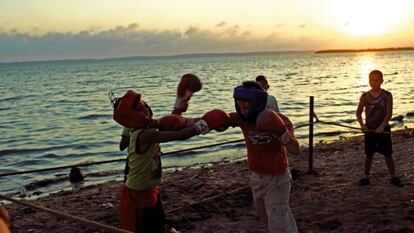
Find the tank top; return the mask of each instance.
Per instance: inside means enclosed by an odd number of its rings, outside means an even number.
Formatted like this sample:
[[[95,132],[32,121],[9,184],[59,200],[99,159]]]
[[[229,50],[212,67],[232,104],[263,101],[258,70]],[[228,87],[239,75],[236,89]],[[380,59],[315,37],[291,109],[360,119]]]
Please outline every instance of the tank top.
[[[386,116],[387,112],[387,100],[391,95],[391,93],[385,90],[381,90],[381,92],[377,97],[373,97],[369,92],[364,92],[363,97],[365,104],[365,125],[366,125],[368,129],[375,130],[383,121]]]
[[[149,189],[153,187],[161,184],[162,171],[161,160],[161,152],[159,144],[157,143],[149,145],[141,154],[136,152],[137,143],[137,139],[139,135],[144,129],[137,129],[132,131],[130,137],[130,143],[128,147],[128,160],[129,172],[125,184],[128,188],[136,190],[142,190]]]

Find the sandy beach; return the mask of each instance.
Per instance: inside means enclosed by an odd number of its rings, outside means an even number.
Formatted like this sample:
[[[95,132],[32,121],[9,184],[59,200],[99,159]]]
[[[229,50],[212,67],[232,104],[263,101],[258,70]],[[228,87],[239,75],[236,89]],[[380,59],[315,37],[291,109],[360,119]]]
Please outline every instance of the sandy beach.
[[[402,188],[394,187],[389,182],[389,177],[384,159],[381,155],[375,155],[371,173],[371,186],[361,187],[356,184],[362,175],[363,157],[363,140],[361,136],[335,141],[329,144],[321,142],[314,147],[314,174],[307,174],[308,166],[308,149],[302,149],[300,156],[290,156],[290,167],[298,172],[298,177],[293,181],[290,204],[300,232],[414,232],[414,139],[400,131],[393,134],[394,156],[396,171],[406,186]],[[245,160],[239,162],[217,164],[211,167],[199,169],[189,169],[165,174],[164,183],[161,187],[162,198],[167,217],[175,228],[183,232],[267,232],[266,227],[259,222],[256,216],[248,181],[249,174]],[[30,202],[46,207],[84,218],[119,227],[118,198],[122,183],[113,181],[101,185],[84,188],[77,192],[62,192]],[[11,216],[11,229],[13,233],[29,232],[102,232],[95,229],[89,229],[70,220],[57,217],[13,204],[6,206]]]

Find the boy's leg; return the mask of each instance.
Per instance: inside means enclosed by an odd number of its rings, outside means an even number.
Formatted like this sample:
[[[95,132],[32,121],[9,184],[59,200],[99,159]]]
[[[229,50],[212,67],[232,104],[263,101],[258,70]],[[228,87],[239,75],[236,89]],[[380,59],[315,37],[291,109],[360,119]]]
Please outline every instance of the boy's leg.
[[[128,193],[128,189],[124,186],[121,192],[120,199],[120,224],[122,229],[135,232],[136,228],[136,221],[137,217],[136,214],[137,214],[136,210],[130,201],[130,199]]]
[[[158,200],[156,206],[142,209],[142,221],[141,223],[143,227],[143,233],[164,233],[165,231],[165,215],[164,211],[159,195],[158,196]]]
[[[281,175],[272,177],[267,184],[268,188],[265,197],[265,204],[267,212],[268,220],[268,225],[270,233],[297,233],[298,231],[297,226],[290,208],[289,205],[289,201],[291,185],[291,181],[289,171]]]
[[[369,185],[370,184],[369,177],[371,167],[374,153],[375,153],[376,149],[376,141],[375,134],[369,132],[364,134],[364,150],[365,154],[364,163],[364,175],[362,179],[361,178],[358,184],[361,186]]]
[[[364,165],[364,173],[365,177],[369,177],[371,167],[373,159],[373,155],[367,155],[365,156]]]
[[[385,160],[390,176],[393,177],[395,176],[395,169],[392,155],[386,155],[384,156]]]
[[[265,201],[266,187],[263,180],[264,178],[254,173],[251,174],[250,179],[253,196],[253,198],[255,205],[257,214],[261,222],[266,224],[267,226],[267,217],[265,205]]]

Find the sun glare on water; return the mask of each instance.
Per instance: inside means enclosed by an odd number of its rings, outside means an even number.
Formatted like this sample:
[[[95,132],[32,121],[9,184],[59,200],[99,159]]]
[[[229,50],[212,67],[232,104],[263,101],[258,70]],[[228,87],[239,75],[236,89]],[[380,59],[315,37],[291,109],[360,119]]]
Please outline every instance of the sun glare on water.
[[[401,12],[404,12],[404,1],[394,0],[396,1],[386,0],[349,0],[345,1],[335,1],[330,13],[331,13],[337,28],[347,34],[353,36],[374,36],[383,34],[397,29],[398,25],[402,20]]]

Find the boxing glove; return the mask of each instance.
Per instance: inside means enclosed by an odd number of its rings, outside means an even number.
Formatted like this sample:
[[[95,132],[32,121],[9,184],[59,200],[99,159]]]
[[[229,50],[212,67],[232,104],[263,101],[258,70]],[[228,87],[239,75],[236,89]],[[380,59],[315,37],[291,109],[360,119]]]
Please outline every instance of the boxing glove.
[[[164,116],[158,120],[157,119],[156,129],[157,127],[160,131],[171,130],[179,130],[185,128],[188,124],[188,120],[180,115],[171,114],[169,115]]]
[[[174,107],[173,114],[177,114],[179,115],[187,110],[188,106],[188,103],[194,93],[200,91],[202,87],[202,83],[198,77],[192,74],[186,74],[182,76],[178,86],[177,89],[176,99]]]
[[[267,110],[262,111],[259,115],[258,115],[256,123],[256,129],[260,132],[269,132],[276,136],[278,138],[279,138],[282,143],[286,145],[287,144],[292,140],[292,136],[288,130],[286,126],[284,121],[282,119],[277,113],[272,110]]]
[[[214,109],[204,114],[202,118],[206,121],[209,127],[209,129],[212,129],[217,131],[220,132],[227,130],[230,124],[230,118],[228,114],[223,111],[219,109]]]

